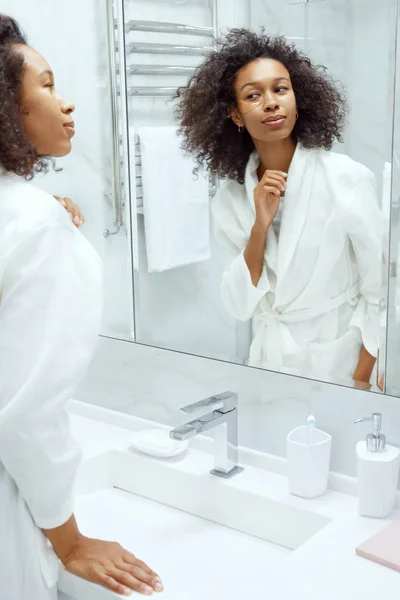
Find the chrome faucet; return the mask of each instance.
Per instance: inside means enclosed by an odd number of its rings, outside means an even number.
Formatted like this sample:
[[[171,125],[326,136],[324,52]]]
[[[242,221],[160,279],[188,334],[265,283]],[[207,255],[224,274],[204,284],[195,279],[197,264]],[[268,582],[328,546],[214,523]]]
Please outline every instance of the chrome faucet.
[[[211,429],[215,429],[214,469],[209,473],[224,478],[230,478],[244,470],[238,466],[238,394],[228,391],[205,399],[181,408],[185,412],[191,414],[210,408],[212,410],[185,424],[170,431],[170,437],[177,440],[185,440]]]

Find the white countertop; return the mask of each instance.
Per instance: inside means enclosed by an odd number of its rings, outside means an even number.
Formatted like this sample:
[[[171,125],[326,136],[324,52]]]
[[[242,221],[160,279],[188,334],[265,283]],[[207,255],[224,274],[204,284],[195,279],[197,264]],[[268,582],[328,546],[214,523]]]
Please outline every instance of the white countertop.
[[[288,550],[274,546],[261,540],[152,501],[119,490],[96,493],[80,500],[77,511],[77,518],[84,524],[84,534],[91,536],[100,536],[106,539],[113,536],[125,547],[149,564],[162,578],[165,588],[163,594],[154,594],[154,598],[162,600],[210,600],[214,598],[247,598],[246,591],[261,589],[269,580],[264,581],[266,565],[273,565],[286,558]]]
[[[100,491],[78,500],[77,507],[78,520],[86,534],[117,540],[152,566],[162,576],[166,590],[159,597],[168,600],[216,600],[224,597],[230,600],[264,599],[273,594],[279,600],[372,600],[379,598],[395,599],[400,588],[400,574],[394,571],[357,556],[355,550],[356,546],[386,526],[387,520],[366,519],[357,515],[357,501],[354,497],[332,491],[315,500],[305,500],[288,495],[285,477],[249,467],[235,479],[237,488],[253,485],[264,495],[328,517],[331,521],[309,540],[292,552],[254,537],[202,519],[127,492],[112,490]],[[89,461],[112,450],[126,451],[132,434],[131,430],[73,414],[71,418],[73,432],[83,447],[84,460]],[[186,458],[172,466],[175,471],[195,468],[203,453],[191,449]],[[83,600],[100,600],[119,597],[111,593],[91,594],[95,587],[85,582]],[[63,574],[61,587],[68,584],[74,576]],[[400,518],[399,511],[391,515],[391,519]],[[87,406],[83,413],[88,415]]]

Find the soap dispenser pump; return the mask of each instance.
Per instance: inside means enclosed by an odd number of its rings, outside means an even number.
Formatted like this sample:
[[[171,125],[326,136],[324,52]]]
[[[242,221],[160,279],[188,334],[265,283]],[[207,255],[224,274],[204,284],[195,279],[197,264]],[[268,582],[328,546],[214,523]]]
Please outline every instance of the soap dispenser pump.
[[[355,423],[372,421],[372,432],[367,434],[365,441],[358,442],[356,449],[358,460],[358,472],[357,476],[358,486],[358,510],[360,515],[368,517],[383,518],[388,516],[395,507],[400,465],[400,448],[386,444],[386,437],[381,433],[382,423],[382,413],[373,413],[372,416],[356,420]]]

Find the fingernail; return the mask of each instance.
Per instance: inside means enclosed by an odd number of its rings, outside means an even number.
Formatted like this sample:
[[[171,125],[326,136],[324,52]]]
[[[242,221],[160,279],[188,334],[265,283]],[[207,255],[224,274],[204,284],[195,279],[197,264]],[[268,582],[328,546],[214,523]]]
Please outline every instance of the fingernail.
[[[154,589],[155,591],[160,592],[163,590],[163,586],[161,582],[162,581],[160,581],[155,584]]]
[[[151,595],[153,592],[153,588],[152,588],[149,586],[145,586],[144,589],[144,593],[147,595]]]
[[[77,215],[75,218],[74,216],[74,220],[73,218],[75,224],[78,225],[82,222],[81,221],[79,217]]]
[[[65,201],[63,200],[60,201],[60,202],[65,209],[66,207],[67,206]]]
[[[132,592],[133,591],[128,588],[125,588],[124,592],[122,593],[127,596],[131,595]]]
[[[80,226],[83,226],[84,224],[84,222],[81,218],[80,222]]]

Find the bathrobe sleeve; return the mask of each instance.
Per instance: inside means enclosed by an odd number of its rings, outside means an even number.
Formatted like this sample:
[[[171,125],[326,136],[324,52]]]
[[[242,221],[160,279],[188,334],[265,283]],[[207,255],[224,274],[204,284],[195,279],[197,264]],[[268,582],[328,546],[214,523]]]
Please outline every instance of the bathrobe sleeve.
[[[376,358],[379,344],[379,307],[384,294],[383,282],[384,262],[384,235],[383,216],[377,200],[375,175],[366,168],[362,173],[355,188],[351,202],[348,208],[349,212],[345,220],[345,226],[353,247],[358,268],[361,296],[349,326],[358,330],[364,346],[371,355]]]
[[[70,433],[68,416],[63,410],[75,387],[83,376],[94,351],[100,321],[101,275],[100,259],[82,235],[72,226],[51,222],[38,224],[23,235],[8,253],[2,280],[0,312],[0,461],[14,480],[34,519],[38,528],[54,528],[66,522],[73,512],[73,490],[76,471],[80,460],[80,450]]]
[[[219,189],[212,203],[213,227],[214,235],[217,241],[229,250],[230,261],[223,274],[221,287],[222,299],[225,307],[237,320],[246,321],[253,317],[260,301],[270,289],[270,284],[267,273],[265,259],[260,279],[256,288],[252,283],[250,273],[244,258],[244,252],[249,238],[254,216],[249,218],[244,203],[247,201],[243,198],[237,198],[233,189],[234,182],[226,182]]]

